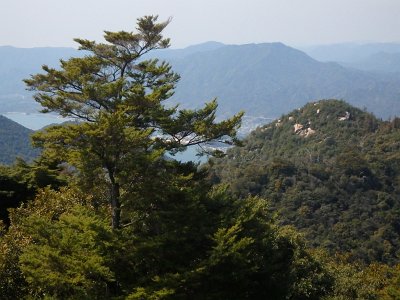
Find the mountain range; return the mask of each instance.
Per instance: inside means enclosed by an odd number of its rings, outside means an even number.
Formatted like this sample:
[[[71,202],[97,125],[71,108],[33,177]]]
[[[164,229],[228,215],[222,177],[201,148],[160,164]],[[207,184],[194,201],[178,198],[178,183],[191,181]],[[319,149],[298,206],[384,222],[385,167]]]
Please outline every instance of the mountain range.
[[[373,71],[383,73],[400,73],[400,53],[395,53],[379,52],[371,55],[366,58],[351,63],[343,64],[343,65],[354,68],[367,71]]]
[[[298,48],[303,51],[318,61],[327,62],[331,61],[349,63],[359,61],[367,58],[378,53],[400,53],[400,43],[340,43],[338,44],[319,45],[315,46],[303,47]]]
[[[289,111],[294,107],[299,107],[312,100],[328,98],[344,99],[352,104],[361,108],[365,107],[379,116],[385,118],[400,113],[400,86],[398,77],[382,75],[346,68],[336,63],[324,63],[317,61],[300,51],[286,46],[280,43],[256,44],[220,47],[214,50],[199,52],[182,58],[170,60],[174,68],[183,77],[178,85],[174,100],[185,106],[194,107],[203,101],[218,96],[221,112],[228,114],[243,110],[250,116],[277,117]]]
[[[58,67],[60,59],[66,59],[73,56],[80,55],[74,48],[52,48],[48,47],[38,48],[17,48],[9,46],[4,46],[0,48],[0,113],[9,112],[35,112],[40,108],[32,98],[32,93],[26,90],[25,84],[22,80],[30,76],[41,71],[41,66],[45,64],[54,67]]]
[[[400,73],[400,43],[368,43],[364,44],[350,43],[343,43],[341,44],[337,44],[318,46],[299,48],[303,51],[316,60],[323,62],[337,62],[343,66],[366,71],[373,71],[383,73]]]
[[[217,97],[220,105],[219,112],[222,117],[244,110],[249,118],[255,117],[264,118],[276,118],[295,107],[299,107],[312,100],[333,98],[343,99],[360,108],[365,108],[383,119],[400,114],[400,75],[395,71],[391,73],[381,72],[384,64],[394,68],[391,62],[397,59],[397,46],[376,47],[368,52],[375,56],[375,63],[369,62],[357,66],[354,61],[343,65],[333,62],[321,62],[303,52],[280,43],[273,43],[238,45],[225,45],[215,41],[182,49],[171,49],[154,51],[147,57],[157,57],[169,61],[176,72],[180,74],[182,79],[178,84],[172,102],[180,103],[182,107],[198,108],[205,102]],[[0,47],[0,112],[17,111],[30,112],[37,111],[40,107],[31,99],[32,94],[25,90],[22,80],[31,74],[40,72],[40,65],[58,66],[58,60],[82,54],[72,48],[39,48],[25,49],[9,47]],[[390,48],[390,53],[378,54]],[[368,60],[368,54],[364,57]],[[263,118],[260,122],[266,122]],[[309,54],[313,53],[310,49]]]

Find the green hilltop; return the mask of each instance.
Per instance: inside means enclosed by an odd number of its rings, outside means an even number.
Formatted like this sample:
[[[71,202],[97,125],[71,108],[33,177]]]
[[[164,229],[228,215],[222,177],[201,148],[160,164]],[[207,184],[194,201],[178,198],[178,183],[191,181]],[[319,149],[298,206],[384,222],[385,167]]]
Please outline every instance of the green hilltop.
[[[369,262],[378,261],[389,263],[397,263],[400,240],[400,151],[400,119],[396,118],[390,121],[381,121],[369,113],[351,106],[344,101],[332,100],[325,100],[308,104],[267,125],[257,128],[244,142],[244,147],[235,147],[229,150],[225,158],[211,160],[211,180],[215,183],[224,183],[229,185],[231,193],[243,197],[249,194],[262,196],[270,201],[271,209],[278,212],[281,223],[293,225],[306,235],[309,244],[314,247],[321,246],[333,253],[337,251],[350,253],[351,257]]]

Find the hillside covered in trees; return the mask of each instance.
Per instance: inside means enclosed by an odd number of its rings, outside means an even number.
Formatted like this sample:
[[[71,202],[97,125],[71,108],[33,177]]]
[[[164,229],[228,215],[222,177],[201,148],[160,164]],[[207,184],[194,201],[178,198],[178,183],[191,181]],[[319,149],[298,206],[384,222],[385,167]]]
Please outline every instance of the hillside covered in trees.
[[[224,159],[211,161],[215,168],[207,170],[192,163],[182,163],[170,157],[190,146],[211,144],[216,141],[230,145],[240,145],[237,135],[243,113],[220,121],[216,119],[217,103],[214,99],[195,111],[165,104],[172,96],[179,77],[167,63],[155,59],[141,60],[146,52],[169,47],[169,41],[161,34],[169,22],[159,22],[153,15],[138,19],[136,32],[105,32],[103,44],[79,38],[75,40],[87,55],[61,61],[58,70],[44,65],[42,72],[24,80],[28,87],[35,92],[35,100],[46,110],[80,121],[51,126],[33,134],[33,143],[43,151],[31,164],[19,159],[13,166],[0,168],[0,217],[4,223],[0,229],[0,294],[2,299],[238,299],[322,299],[326,300],[353,299],[396,299],[399,294],[400,268],[391,249],[379,257],[374,251],[370,256],[354,255],[349,258],[345,250],[333,257],[329,251],[336,247],[309,248],[303,238],[291,224],[295,214],[289,205],[286,212],[278,207],[279,200],[290,194],[290,188],[298,186],[297,194],[306,193],[293,204],[312,199],[312,190],[328,194],[334,187],[317,186],[324,180],[329,183],[330,167],[342,170],[343,180],[332,178],[332,184],[343,184],[335,199],[320,197],[318,201],[327,207],[320,238],[324,239],[324,224],[335,225],[333,209],[324,202],[351,206],[350,198],[341,197],[346,193],[364,201],[379,199],[377,206],[385,220],[396,216],[397,144],[392,142],[398,132],[397,120],[385,123],[340,101],[321,102],[312,104],[256,131],[245,143],[246,147],[230,149],[227,156],[233,164],[239,160],[244,168],[235,168]],[[381,136],[388,165],[381,165],[372,136]],[[396,235],[390,240],[369,206],[364,205],[385,241],[396,247]],[[347,156],[351,165],[337,158],[337,153],[346,148],[342,143],[346,143],[353,156]],[[275,146],[266,150],[264,160],[257,160],[266,141]],[[305,201],[306,207],[299,212],[310,217],[313,201]],[[239,171],[251,169],[252,180],[248,181],[243,173],[239,183]],[[365,191],[371,194],[370,198],[358,198]],[[311,217],[309,229],[314,229]],[[296,155],[301,148],[304,154]]]
[[[30,136],[33,132],[32,130],[28,129],[17,123],[1,115],[0,116],[0,164],[12,164],[18,156],[19,157],[25,160],[30,161],[34,158],[39,154],[39,150],[32,147],[31,143]]]
[[[231,148],[223,159],[210,159],[212,182],[228,184],[231,194],[243,198],[249,195],[259,196],[269,200],[271,210],[277,212],[281,224],[293,225],[304,234],[310,246],[327,248],[332,254],[337,251],[347,253],[354,259],[360,259],[368,262],[379,261],[392,264],[399,263],[400,225],[400,120],[396,118],[390,121],[380,121],[371,114],[353,107],[343,101],[333,100],[326,100],[311,103],[284,116],[272,123],[258,128],[244,142],[244,147]]]

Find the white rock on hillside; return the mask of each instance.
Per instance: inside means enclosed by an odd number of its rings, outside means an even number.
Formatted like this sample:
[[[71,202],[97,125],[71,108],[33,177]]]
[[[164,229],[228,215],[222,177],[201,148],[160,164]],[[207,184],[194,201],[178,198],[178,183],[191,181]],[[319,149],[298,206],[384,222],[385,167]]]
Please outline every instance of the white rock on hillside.
[[[294,132],[296,133],[303,129],[304,126],[302,124],[296,123],[294,126]]]
[[[345,114],[345,116],[341,117],[340,116],[338,120],[340,121],[344,121],[349,120],[350,116],[350,113],[346,111]]]

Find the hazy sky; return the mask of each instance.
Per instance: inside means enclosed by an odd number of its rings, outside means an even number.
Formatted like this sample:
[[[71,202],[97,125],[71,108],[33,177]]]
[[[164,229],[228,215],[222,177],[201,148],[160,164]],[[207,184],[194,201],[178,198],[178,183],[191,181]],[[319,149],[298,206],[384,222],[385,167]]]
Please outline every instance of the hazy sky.
[[[76,46],[72,40],[76,37],[101,40],[103,30],[115,31],[120,30],[133,31],[137,17],[150,14],[159,14],[161,21],[173,16],[173,20],[164,34],[172,39],[172,48],[179,48],[211,40],[231,44],[255,43],[279,41],[295,46],[334,43],[351,41],[366,42],[400,42],[400,0],[221,0],[13,0],[0,0],[0,45],[11,45],[21,47],[52,46]]]

